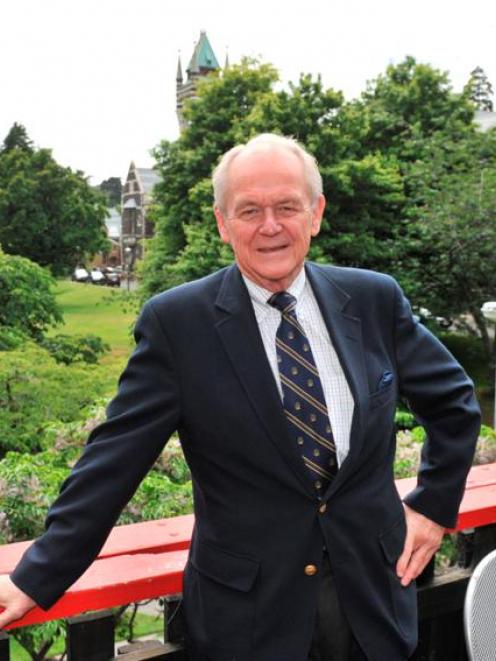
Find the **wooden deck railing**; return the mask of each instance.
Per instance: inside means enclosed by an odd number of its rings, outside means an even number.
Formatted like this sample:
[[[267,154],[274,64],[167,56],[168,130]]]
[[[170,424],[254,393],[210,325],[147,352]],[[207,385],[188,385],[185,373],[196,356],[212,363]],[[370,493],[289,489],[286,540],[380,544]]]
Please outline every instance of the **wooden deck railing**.
[[[68,625],[68,661],[96,661],[113,658],[113,619],[108,613],[71,617],[89,611],[96,611],[155,597],[166,597],[169,608],[176,609],[180,603],[178,596],[182,589],[182,575],[187,556],[193,524],[193,515],[115,527],[97,559],[87,571],[48,612],[36,608],[9,628],[13,628],[63,618],[70,618]],[[496,463],[471,468],[456,528],[452,532],[459,532],[460,564],[442,576],[436,576],[433,562],[419,582],[420,643],[415,661],[462,661],[467,658],[463,642],[462,611],[465,589],[473,567],[479,559],[496,546]],[[137,651],[130,648],[126,660],[153,658],[174,661],[188,658],[182,649],[180,617],[176,617],[174,625],[166,632],[167,644]],[[0,574],[10,572],[30,542],[21,542],[0,547]],[[397,480],[398,491],[403,497],[415,484],[415,479]],[[0,640],[0,661],[9,661],[8,639],[5,633]],[[95,639],[99,647],[95,650]]]

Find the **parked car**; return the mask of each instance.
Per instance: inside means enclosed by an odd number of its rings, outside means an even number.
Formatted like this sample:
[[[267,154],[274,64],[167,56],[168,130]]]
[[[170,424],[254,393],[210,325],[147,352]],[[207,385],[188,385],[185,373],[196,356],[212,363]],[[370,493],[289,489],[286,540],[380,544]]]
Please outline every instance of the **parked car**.
[[[87,270],[83,267],[76,267],[73,272],[71,277],[72,281],[77,282],[88,282],[90,279],[90,275]]]
[[[105,280],[105,276],[99,268],[92,268],[90,272],[90,279],[92,283],[93,284],[102,285],[106,284]]]
[[[111,267],[107,267],[102,270],[105,280],[105,284],[109,286],[114,286],[119,287],[121,282],[121,273],[115,268]]]

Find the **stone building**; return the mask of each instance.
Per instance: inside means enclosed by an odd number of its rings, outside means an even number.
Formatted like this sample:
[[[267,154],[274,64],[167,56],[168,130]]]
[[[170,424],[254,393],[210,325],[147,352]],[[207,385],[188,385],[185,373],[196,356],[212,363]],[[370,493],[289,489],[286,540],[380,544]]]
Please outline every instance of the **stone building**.
[[[147,213],[151,200],[152,189],[159,180],[159,175],[155,170],[148,168],[138,168],[131,162],[122,193],[122,222],[121,241],[123,258],[128,270],[133,270],[135,260],[143,257],[144,252],[143,239],[153,236],[153,226],[147,217]]]
[[[181,132],[184,130],[187,124],[184,118],[183,113],[184,102],[188,99],[196,98],[196,86],[199,79],[220,68],[216,57],[211,46],[205,31],[201,31],[199,41],[196,43],[192,57],[186,70],[187,77],[184,81],[182,70],[181,57],[178,58],[178,63],[176,79],[176,105],[179,124]]]
[[[135,260],[142,259],[144,252],[144,244],[143,239],[153,237],[153,226],[147,218],[147,213],[151,200],[152,189],[159,179],[158,173],[153,169],[136,167],[135,163],[131,162],[126,180],[122,190],[121,206],[122,210],[121,252],[124,269],[131,273],[134,269]],[[176,102],[177,114],[181,131],[185,128],[186,124],[182,113],[184,102],[188,99],[196,97],[196,85],[198,80],[220,67],[205,31],[201,31],[199,40],[195,46],[193,54],[186,70],[186,81],[183,78],[181,61],[179,57],[176,81]]]

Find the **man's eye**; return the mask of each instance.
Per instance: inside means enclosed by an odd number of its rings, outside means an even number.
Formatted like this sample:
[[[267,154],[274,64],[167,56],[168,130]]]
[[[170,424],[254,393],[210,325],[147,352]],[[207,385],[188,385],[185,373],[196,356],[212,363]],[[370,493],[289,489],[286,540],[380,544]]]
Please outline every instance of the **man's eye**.
[[[260,213],[259,209],[255,207],[251,207],[253,208],[246,208],[241,211],[239,215],[243,220],[251,220],[257,218]]]
[[[297,207],[295,205],[288,204],[284,205],[281,205],[277,207],[277,212],[279,216],[285,217],[289,217],[294,215],[299,212],[298,211]]]

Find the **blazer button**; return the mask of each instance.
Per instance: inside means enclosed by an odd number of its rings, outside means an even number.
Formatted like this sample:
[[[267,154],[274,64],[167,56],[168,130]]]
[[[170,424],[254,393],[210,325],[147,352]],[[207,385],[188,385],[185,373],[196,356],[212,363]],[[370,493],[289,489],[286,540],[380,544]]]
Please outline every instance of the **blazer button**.
[[[317,572],[318,571],[316,566],[312,564],[308,564],[310,565],[305,566],[304,571],[307,576],[312,576],[316,574]]]
[[[318,511],[320,514],[324,514],[327,510],[327,504],[325,503],[323,503],[319,506]]]

